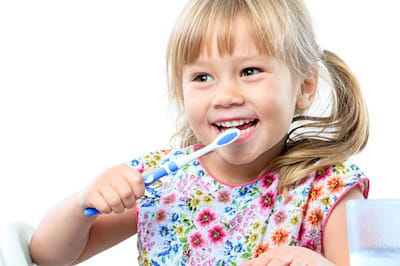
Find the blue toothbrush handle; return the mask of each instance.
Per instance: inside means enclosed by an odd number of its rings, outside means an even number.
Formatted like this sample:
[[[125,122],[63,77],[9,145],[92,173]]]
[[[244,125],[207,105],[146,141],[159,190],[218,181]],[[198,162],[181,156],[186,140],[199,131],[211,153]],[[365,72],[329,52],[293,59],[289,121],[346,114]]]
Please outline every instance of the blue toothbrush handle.
[[[163,166],[156,170],[151,172],[144,175],[143,174],[144,184],[146,187],[153,183],[162,177],[163,177],[179,169],[179,167],[173,160],[166,165]],[[84,212],[85,217],[86,216],[91,216],[96,215],[100,213],[101,212],[94,208],[86,208]]]
[[[146,187],[159,179],[164,176],[168,175],[168,174],[167,170],[163,167],[160,168],[156,170],[151,172],[144,175],[143,174],[144,183]]]
[[[169,174],[178,170],[179,168],[177,164],[173,161],[172,161],[165,165],[164,165],[156,170],[151,172],[144,175],[143,174],[144,182],[144,183],[146,187],[153,183],[162,177],[163,177]]]
[[[94,208],[86,208],[84,212],[84,215],[87,216],[93,216],[101,212]]]

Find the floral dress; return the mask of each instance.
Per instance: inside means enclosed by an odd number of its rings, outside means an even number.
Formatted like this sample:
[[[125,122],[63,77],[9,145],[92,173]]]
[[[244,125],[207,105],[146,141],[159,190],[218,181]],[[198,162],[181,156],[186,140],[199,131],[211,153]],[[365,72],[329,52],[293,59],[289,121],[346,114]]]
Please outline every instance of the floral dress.
[[[206,171],[199,160],[196,160],[176,172],[162,178],[146,188],[145,196],[139,200],[137,218],[139,258],[140,265],[239,265],[245,261],[257,257],[271,247],[285,246],[289,245],[307,247],[323,255],[322,235],[329,216],[338,201],[352,188],[358,185],[366,198],[368,193],[368,180],[357,166],[349,162],[321,168],[290,188],[287,200],[278,193],[278,184],[279,174],[269,173],[250,183],[239,185],[229,185],[221,182]],[[183,149],[152,152],[129,162],[130,166],[140,171],[159,166],[170,160],[193,151],[193,147]]]

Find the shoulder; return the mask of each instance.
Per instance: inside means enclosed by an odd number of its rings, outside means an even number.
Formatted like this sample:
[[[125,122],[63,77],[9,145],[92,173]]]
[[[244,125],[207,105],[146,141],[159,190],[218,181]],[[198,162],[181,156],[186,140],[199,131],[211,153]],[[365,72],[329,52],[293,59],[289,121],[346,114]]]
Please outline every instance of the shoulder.
[[[352,189],[359,186],[361,193],[365,199],[368,195],[369,185],[369,179],[356,164],[346,161],[332,165],[324,165],[323,162],[319,162],[320,167],[306,178],[297,184],[293,191],[297,196],[301,198],[302,205],[304,212],[304,216],[299,237],[301,245],[312,246],[314,250],[318,250],[323,252],[323,248],[322,237],[324,229],[333,211],[342,200],[347,198],[350,192],[356,190]]]
[[[310,177],[312,181],[311,189],[319,189],[323,190],[321,194],[328,195],[335,201],[343,196],[355,186],[359,186],[361,190],[364,197],[368,197],[369,187],[369,179],[364,173],[357,165],[350,161],[346,161],[332,165],[327,165],[323,166],[313,173]]]
[[[316,163],[316,170],[300,181],[288,191],[290,195],[298,198],[308,206],[317,207],[324,210],[325,213],[329,212],[329,209],[335,205],[335,202],[348,193],[354,187],[359,186],[362,193],[365,198],[368,196],[369,188],[369,179],[357,165],[349,161],[346,161],[332,165],[326,165],[321,161]],[[307,211],[312,208],[307,207]]]
[[[368,178],[357,165],[349,161],[342,162],[332,165],[323,165],[308,178],[307,188],[309,189],[306,202],[307,208],[306,216],[309,216],[310,220],[315,219],[314,215],[317,213],[322,227],[324,227],[330,215],[340,201],[355,188],[358,186],[364,198],[368,198],[369,186],[369,180]]]

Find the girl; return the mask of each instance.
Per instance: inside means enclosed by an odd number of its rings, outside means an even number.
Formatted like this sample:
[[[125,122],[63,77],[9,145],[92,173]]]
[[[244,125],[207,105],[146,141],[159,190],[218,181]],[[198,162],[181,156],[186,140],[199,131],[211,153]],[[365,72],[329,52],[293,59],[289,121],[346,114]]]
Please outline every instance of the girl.
[[[347,235],[345,221],[345,204],[347,200],[368,197],[368,180],[357,166],[347,161],[349,157],[363,149],[368,139],[368,117],[359,86],[354,76],[340,58],[328,51],[319,51],[308,14],[301,0],[191,0],[183,12],[171,36],[167,55],[171,97],[181,112],[175,137],[179,140],[181,148],[151,152],[105,171],[87,187],[57,205],[57,210],[50,211],[37,228],[30,245],[32,257],[37,264],[59,265],[78,263],[137,233],[140,265],[348,265]],[[208,154],[145,188],[142,173],[208,144],[222,131],[235,126],[242,131],[236,142]],[[326,71],[327,80],[333,89],[327,100],[328,112],[318,113],[311,107],[318,90],[322,89],[317,80]],[[83,210],[88,207],[97,208],[103,214],[92,217],[83,216]]]

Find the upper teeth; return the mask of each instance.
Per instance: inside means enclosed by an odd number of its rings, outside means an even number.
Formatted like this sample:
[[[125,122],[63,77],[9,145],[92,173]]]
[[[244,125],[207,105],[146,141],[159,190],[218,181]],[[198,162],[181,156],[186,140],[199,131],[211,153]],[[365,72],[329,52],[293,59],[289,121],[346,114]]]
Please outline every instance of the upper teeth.
[[[253,121],[254,120],[248,119],[244,119],[246,120],[237,120],[221,122],[216,122],[215,124],[220,127],[235,127],[243,125]]]

